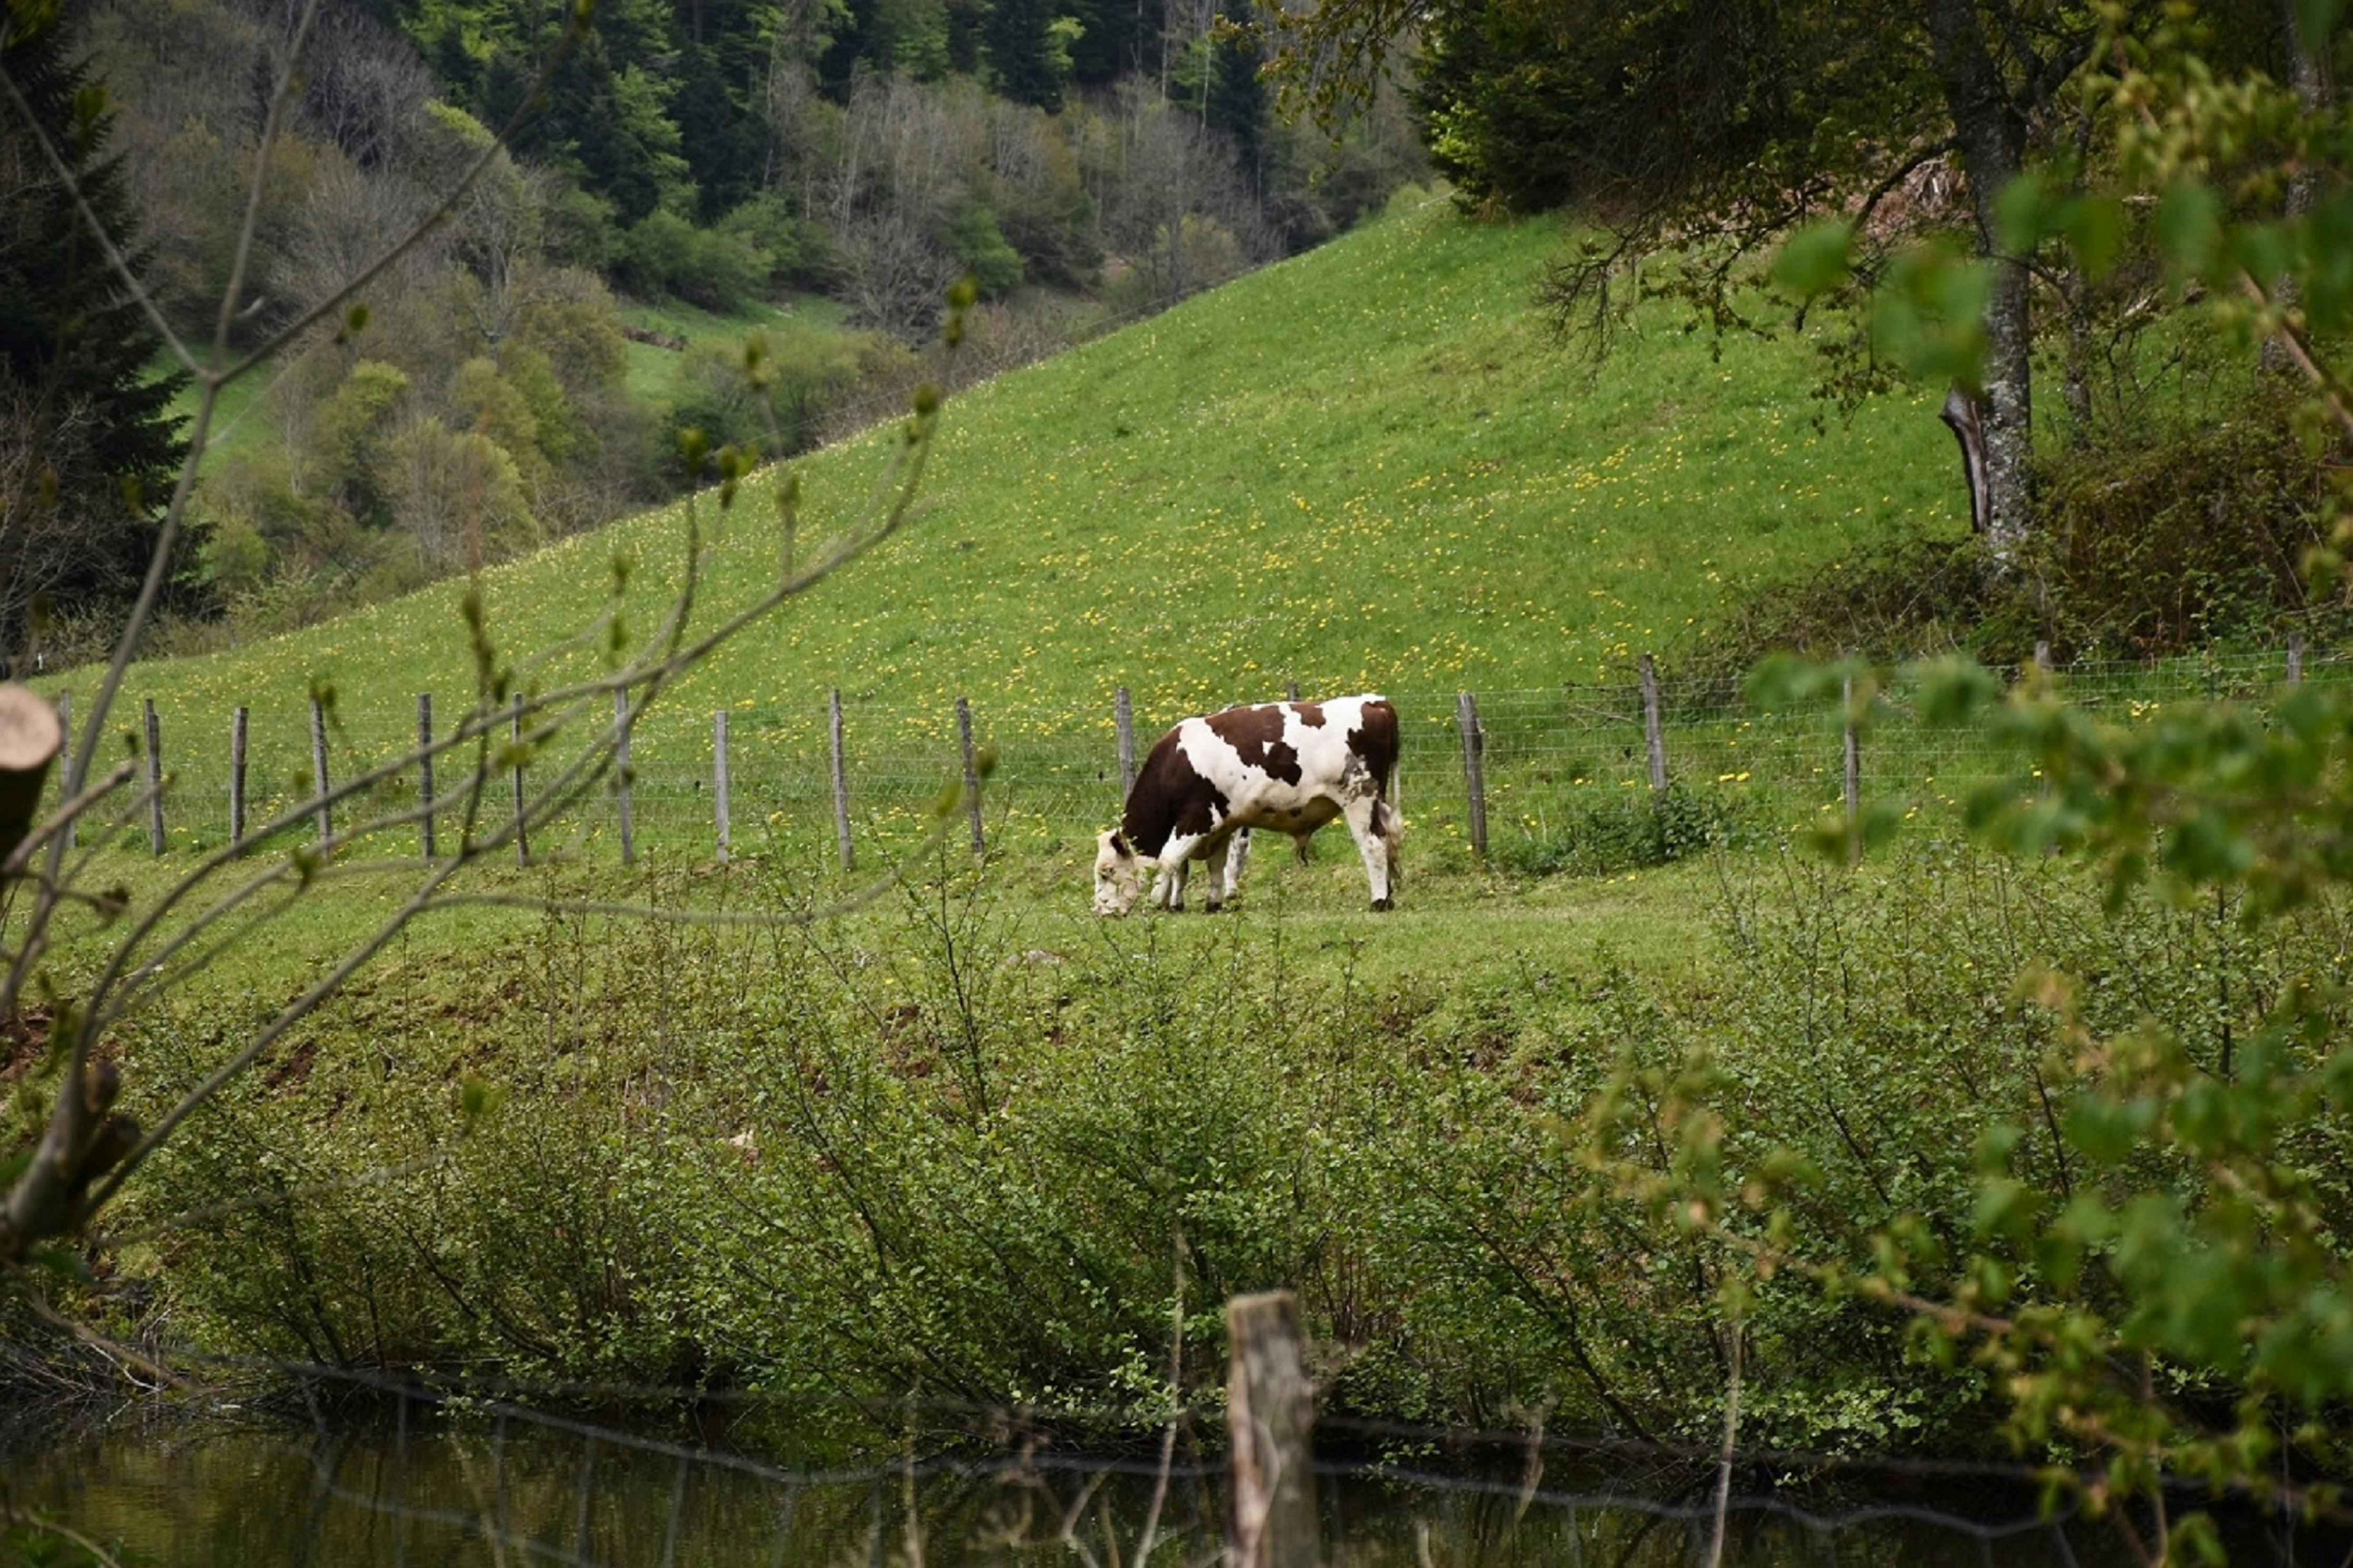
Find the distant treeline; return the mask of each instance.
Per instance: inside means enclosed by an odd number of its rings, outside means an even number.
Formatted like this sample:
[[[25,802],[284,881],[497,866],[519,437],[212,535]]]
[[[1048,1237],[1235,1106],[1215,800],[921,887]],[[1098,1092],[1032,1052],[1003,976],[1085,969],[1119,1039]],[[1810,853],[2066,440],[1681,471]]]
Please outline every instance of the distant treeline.
[[[325,298],[429,210],[545,77],[548,90],[453,215],[366,292],[364,323],[330,322],[258,397],[227,405],[195,507],[176,647],[292,626],[602,521],[677,488],[682,429],[783,455],[811,444],[830,413],[910,384],[948,284],[969,276],[989,304],[976,321],[981,349],[1040,353],[1104,319],[1186,293],[1328,237],[1421,169],[1410,121],[1386,99],[1338,138],[1275,122],[1254,44],[1207,8],[885,0],[776,6],[720,0],[610,0],[586,35],[565,43],[558,14],[499,0],[326,0],[301,52],[301,92],[272,153],[234,343],[249,347]],[[86,14],[71,45],[108,91],[107,154],[118,159],[150,286],[174,328],[206,340],[228,279],[270,93],[288,63],[302,6],[280,0],[111,0]],[[745,384],[743,332],[702,335],[670,375],[631,377],[617,296],[766,320],[764,387]],[[100,637],[111,614],[103,598],[67,603],[47,635],[53,656]],[[781,318],[766,306],[815,296],[820,302]]]

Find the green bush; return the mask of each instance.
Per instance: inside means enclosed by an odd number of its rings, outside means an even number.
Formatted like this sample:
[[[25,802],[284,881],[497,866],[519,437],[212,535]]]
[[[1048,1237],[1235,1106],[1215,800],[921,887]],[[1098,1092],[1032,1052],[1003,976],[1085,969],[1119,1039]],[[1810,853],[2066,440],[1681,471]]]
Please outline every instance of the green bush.
[[[1572,874],[1600,875],[1670,863],[1723,842],[1735,826],[1735,813],[1723,802],[1694,793],[1679,784],[1672,784],[1664,795],[1641,802],[1616,802],[1566,811],[1559,826],[1540,837],[1508,837],[1493,849],[1493,859],[1508,868],[1528,875]]]
[[[976,201],[965,204],[950,222],[947,238],[950,250],[964,266],[982,298],[996,298],[1008,291],[1023,280],[1023,258],[1008,241],[995,213],[986,205]]]
[[[743,203],[721,218],[715,228],[768,258],[767,286],[772,289],[822,292],[841,282],[845,263],[829,232],[822,225],[792,213],[784,201],[770,194]]]
[[[536,934],[478,954],[432,1010],[358,994],[221,1107],[221,1135],[169,1146],[139,1198],[150,1215],[227,1206],[201,1236],[176,1235],[154,1260],[157,1304],[200,1344],[372,1363],[493,1365],[530,1380],[739,1387],[776,1395],[764,1441],[876,1440],[889,1423],[856,1402],[903,1395],[1037,1408],[1087,1428],[1150,1427],[1165,1412],[1172,1301],[1184,1280],[1188,1397],[1216,1397],[1221,1298],[1270,1285],[1298,1289],[1336,1370],[1330,1402],[1345,1413],[1494,1426],[1549,1406],[1556,1426],[1705,1437],[1721,1423],[1724,1255],[1596,1171],[1593,1147],[1661,1175],[1683,1170],[1669,1128],[1702,1112],[1720,1130],[1720,1178],[1736,1185],[1796,1152],[1810,1171],[1784,1240],[1810,1257],[1868,1265],[1881,1233],[1910,1223],[1957,1255],[1968,1238],[1978,1142],[2000,1123],[2042,1128],[2068,1093],[2058,1016],[2013,993],[2012,976],[2034,956],[2084,975],[2089,1026],[2165,1014],[2201,1059],[2251,1037],[2285,975],[2331,952],[2335,914],[2250,940],[2234,910],[2135,900],[2105,916],[2094,885],[2066,867],[1923,845],[1884,877],[1859,879],[1792,862],[1726,895],[1716,964],[1665,985],[1608,962],[1568,972],[1539,956],[1442,985],[1305,986],[1285,968],[1280,929],[1235,921],[1182,963],[1134,923],[1074,954],[1034,949],[1035,929],[963,875],[910,896],[896,915],[801,936],[548,920]],[[1746,1439],[1871,1452],[1985,1445],[1995,1426],[1984,1373],[1912,1358],[1902,1319],[1791,1274],[1756,1281],[1743,1321]],[[202,1069],[207,1030],[160,1020],[131,1044],[159,1091]],[[2045,1136],[2013,1152],[2019,1176],[2057,1193],[2084,1179],[2078,1157]],[[2141,1173],[2194,1194],[2195,1171],[2151,1155]],[[2333,1134],[2295,1155],[2350,1169]]]
[[[2294,433],[2279,401],[2258,393],[2230,418],[2089,451],[2056,453],[2043,462],[2044,555],[2029,565],[2050,584],[2049,637],[2063,655],[2147,658],[2268,633],[2283,620],[2348,606],[2342,585],[2323,604],[2311,600],[2302,566],[2307,552],[2327,542],[2327,474]],[[2012,661],[2041,632],[1995,622],[1978,652]]]
[[[649,296],[672,295],[715,312],[738,311],[764,297],[775,259],[739,231],[698,228],[686,218],[666,209],[657,209],[629,228],[622,242],[617,270],[628,286]]]

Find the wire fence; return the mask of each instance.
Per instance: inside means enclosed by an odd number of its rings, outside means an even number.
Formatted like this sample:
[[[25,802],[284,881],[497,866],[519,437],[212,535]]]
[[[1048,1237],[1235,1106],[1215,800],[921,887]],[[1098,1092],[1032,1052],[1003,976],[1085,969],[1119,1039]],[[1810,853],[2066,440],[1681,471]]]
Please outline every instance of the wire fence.
[[[1729,683],[1657,679],[1654,700],[1633,670],[1622,681],[1465,692],[1417,689],[1391,692],[1404,735],[1397,792],[1416,855],[1472,850],[1537,865],[1619,822],[1648,820],[1660,778],[1710,826],[1776,834],[1822,821],[1847,807],[1850,778],[1842,709],[1834,700],[1799,710],[1758,708]],[[634,848],[697,857],[783,844],[831,847],[839,816],[860,856],[888,859],[915,844],[967,765],[955,706],[845,700],[837,767],[826,692],[696,713],[668,699],[632,728],[626,793],[611,776],[533,837],[534,853],[618,854],[624,793]],[[1117,819],[1124,794],[1114,702],[1076,708],[1013,692],[976,692],[969,700],[975,748],[994,759],[980,791],[987,847],[1006,852],[1071,847]],[[1877,691],[1855,749],[1851,782],[1858,798],[1932,813],[2010,773],[1976,729],[1930,721],[1916,680],[1900,675]],[[2291,679],[2285,658],[2253,653],[2064,666],[2052,672],[2059,691],[2100,716],[2129,723],[2182,700],[2268,701]],[[165,706],[157,711],[164,854],[214,849],[227,842],[234,793],[230,711]],[[242,790],[247,830],[284,816],[290,840],[307,834],[315,774],[311,726],[283,696],[248,723]],[[399,761],[417,744],[417,710],[343,704],[324,727],[330,781]],[[438,832],[453,838],[468,805],[453,786],[478,763],[488,770],[472,805],[478,825],[496,826],[513,807],[497,757],[501,726],[479,749],[445,755],[435,814]],[[2319,649],[2297,659],[2296,679],[2336,685],[2353,678],[2353,655]],[[411,764],[360,805],[372,813],[415,808],[421,781]],[[415,853],[422,835],[410,822],[366,847],[377,854]],[[1180,713],[1134,713],[1134,755]],[[143,816],[112,829],[125,849],[153,846]],[[613,722],[599,710],[575,721],[581,730]]]
[[[250,1563],[751,1565],[1166,1564],[1198,1568],[1227,1562],[1234,1498],[1219,1408],[1186,1409],[1171,1419],[1176,1441],[1117,1454],[1067,1450],[1033,1412],[914,1401],[866,1406],[882,1436],[859,1462],[793,1465],[723,1439],[776,1413],[767,1399],[700,1390],[569,1389],[536,1402],[519,1390],[433,1384],[385,1373],[280,1363],[268,1367],[279,1412],[74,1421],[19,1419],[0,1427],[0,1497],[17,1521],[66,1526],[122,1561],[164,1561],[195,1568]],[[1326,1418],[1314,1442],[1313,1535],[1322,1561],[1342,1568],[1532,1563],[1654,1568],[1710,1561],[1721,1524],[1723,1562],[1810,1565],[1848,1562],[2066,1568],[2124,1559],[2122,1537],[2039,1488],[2048,1473],[2028,1465],[1736,1451],[1734,1485],[1718,1503],[1715,1451],[1544,1432],[1490,1433]],[[2217,1515],[2233,1562],[2334,1561],[2341,1533],[2226,1500]],[[643,1407],[657,1391],[701,1415],[678,1436],[571,1413],[603,1392],[607,1403]],[[2217,1507],[2215,1500],[2183,1492],[2179,1507]]]

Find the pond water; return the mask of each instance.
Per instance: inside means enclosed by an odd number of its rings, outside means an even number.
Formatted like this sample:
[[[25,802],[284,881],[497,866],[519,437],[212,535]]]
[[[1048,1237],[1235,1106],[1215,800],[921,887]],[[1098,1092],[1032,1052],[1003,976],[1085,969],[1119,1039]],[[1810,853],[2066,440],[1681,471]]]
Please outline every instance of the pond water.
[[[213,1568],[269,1563],[430,1568],[514,1564],[805,1564],[861,1568],[954,1568],[987,1564],[1135,1568],[1158,1492],[1149,1563],[1198,1568],[1220,1561],[1221,1479],[1214,1467],[1176,1465],[1164,1482],[1151,1461],[1084,1459],[1041,1451],[796,1476],[745,1458],[606,1433],[484,1418],[480,1424],[349,1427],[138,1419],[16,1431],[0,1438],[0,1482],[10,1499],[106,1545],[121,1561]],[[1694,1563],[1711,1530],[1705,1477],[1683,1467],[1637,1494],[1621,1470],[1609,1484],[1548,1461],[1543,1474],[1466,1479],[1355,1461],[1325,1465],[1318,1479],[1328,1563],[1343,1568],[1561,1564],[1641,1567]],[[2123,1561],[2121,1545],[2105,1525],[2038,1520],[2031,1496],[1992,1494],[1946,1478],[1900,1492],[1742,1496],[1730,1514],[1725,1561],[1750,1564],[2059,1565]],[[2232,1529],[2233,1561],[2295,1562],[2320,1542],[2285,1542],[2242,1520]]]

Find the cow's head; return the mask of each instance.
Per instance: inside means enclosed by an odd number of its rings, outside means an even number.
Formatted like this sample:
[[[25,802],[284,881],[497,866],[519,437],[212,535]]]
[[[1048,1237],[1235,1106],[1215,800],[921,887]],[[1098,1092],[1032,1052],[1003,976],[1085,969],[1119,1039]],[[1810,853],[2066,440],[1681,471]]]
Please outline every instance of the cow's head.
[[[1142,862],[1121,832],[1113,828],[1098,835],[1098,853],[1094,867],[1093,911],[1098,915],[1126,915],[1136,901],[1142,888]]]

